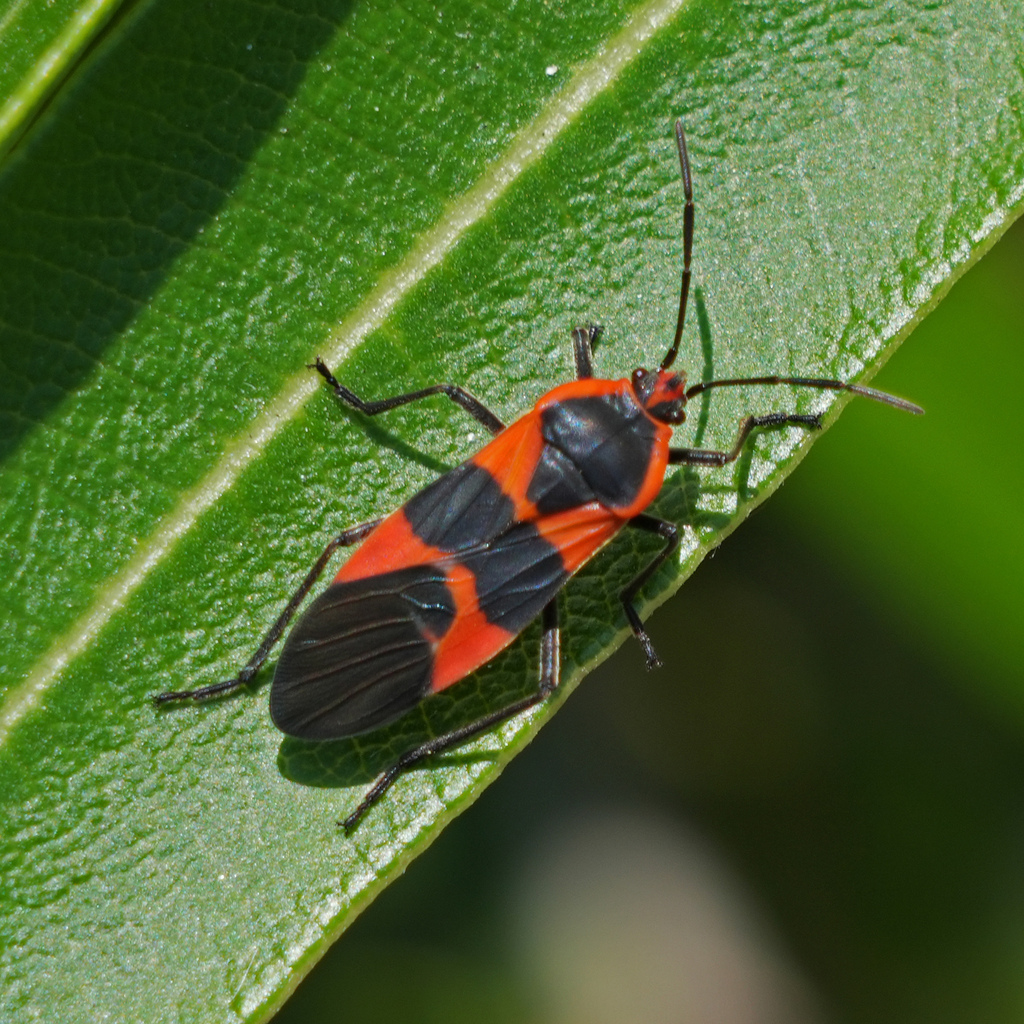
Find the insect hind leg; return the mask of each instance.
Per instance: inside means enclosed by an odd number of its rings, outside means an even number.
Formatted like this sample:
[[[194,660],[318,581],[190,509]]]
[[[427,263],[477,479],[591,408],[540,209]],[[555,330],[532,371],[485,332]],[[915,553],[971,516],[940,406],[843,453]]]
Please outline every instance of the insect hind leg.
[[[424,760],[461,744],[475,736],[543,702],[558,688],[560,681],[560,628],[557,598],[551,600],[544,608],[542,614],[542,637],[540,657],[540,676],[537,691],[532,695],[512,703],[473,722],[427,741],[403,754],[395,764],[383,772],[376,780],[356,809],[338,824],[349,836],[362,819],[404,772]]]
[[[249,683],[261,668],[302,602],[323,572],[331,557],[338,548],[355,544],[365,538],[383,519],[378,518],[351,527],[343,531],[331,540],[292,596],[274,624],[266,634],[256,651],[234,678],[225,681],[191,690],[169,691],[154,695],[152,699],[156,706],[187,700],[199,702],[231,693]]]

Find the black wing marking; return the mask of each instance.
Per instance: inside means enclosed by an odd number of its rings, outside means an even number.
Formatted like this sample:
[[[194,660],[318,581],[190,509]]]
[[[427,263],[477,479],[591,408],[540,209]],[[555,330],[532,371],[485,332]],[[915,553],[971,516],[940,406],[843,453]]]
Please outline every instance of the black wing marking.
[[[534,619],[569,577],[557,548],[541,537],[533,523],[515,522],[515,505],[488,470],[470,461],[444,475],[408,501],[403,510],[415,534],[425,543],[452,554],[452,559],[465,565],[475,576],[479,607],[489,622],[515,635]]]
[[[479,607],[489,622],[513,634],[519,633],[537,616],[570,577],[558,549],[539,534],[533,523],[516,523],[498,538],[478,551],[464,554],[459,559],[474,575]]]
[[[273,722],[287,735],[310,740],[336,739],[358,734],[391,722],[429,695],[433,664],[432,641],[446,633],[456,613],[442,567],[422,565],[364,579],[333,584],[309,606],[289,634],[277,666],[270,694],[270,709]]]
[[[404,507],[404,513],[417,537],[427,544],[448,552],[461,552],[489,543],[506,531],[514,523],[515,505],[488,470],[470,461],[462,464],[436,480],[410,499]]]

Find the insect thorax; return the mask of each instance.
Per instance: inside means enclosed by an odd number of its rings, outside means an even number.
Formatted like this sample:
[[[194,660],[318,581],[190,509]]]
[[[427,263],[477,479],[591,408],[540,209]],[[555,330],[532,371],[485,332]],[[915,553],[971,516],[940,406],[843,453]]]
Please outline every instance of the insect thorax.
[[[541,418],[544,449],[527,491],[527,497],[536,504],[540,514],[552,514],[596,501],[612,510],[631,506],[644,483],[659,428],[631,393],[624,390],[607,394],[561,399],[541,409]]]

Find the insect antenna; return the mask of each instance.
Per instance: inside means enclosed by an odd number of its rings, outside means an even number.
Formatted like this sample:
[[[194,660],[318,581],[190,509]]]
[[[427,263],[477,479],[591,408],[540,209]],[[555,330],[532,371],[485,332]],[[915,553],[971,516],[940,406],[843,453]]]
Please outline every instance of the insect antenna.
[[[876,389],[835,379],[792,377],[771,376],[715,380],[696,384],[686,390],[686,399],[689,400],[696,395],[716,387],[747,385],[789,385],[836,391],[847,391],[917,415],[923,414],[924,410],[919,406],[909,401]]]
[[[675,122],[675,131],[679,155],[685,200],[684,214],[683,261],[678,318],[673,342],[661,364],[661,369],[665,370],[671,367],[678,354],[684,327],[688,295],[691,277],[691,263],[694,226],[694,206],[691,176],[685,137],[681,119]]]

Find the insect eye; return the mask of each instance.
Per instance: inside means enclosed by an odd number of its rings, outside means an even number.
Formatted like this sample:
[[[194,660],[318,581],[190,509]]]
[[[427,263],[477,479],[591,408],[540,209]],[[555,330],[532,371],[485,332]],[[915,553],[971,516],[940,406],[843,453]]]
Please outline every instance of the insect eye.
[[[632,374],[632,382],[635,386],[641,383],[647,375],[647,371],[642,368],[636,368]]]

